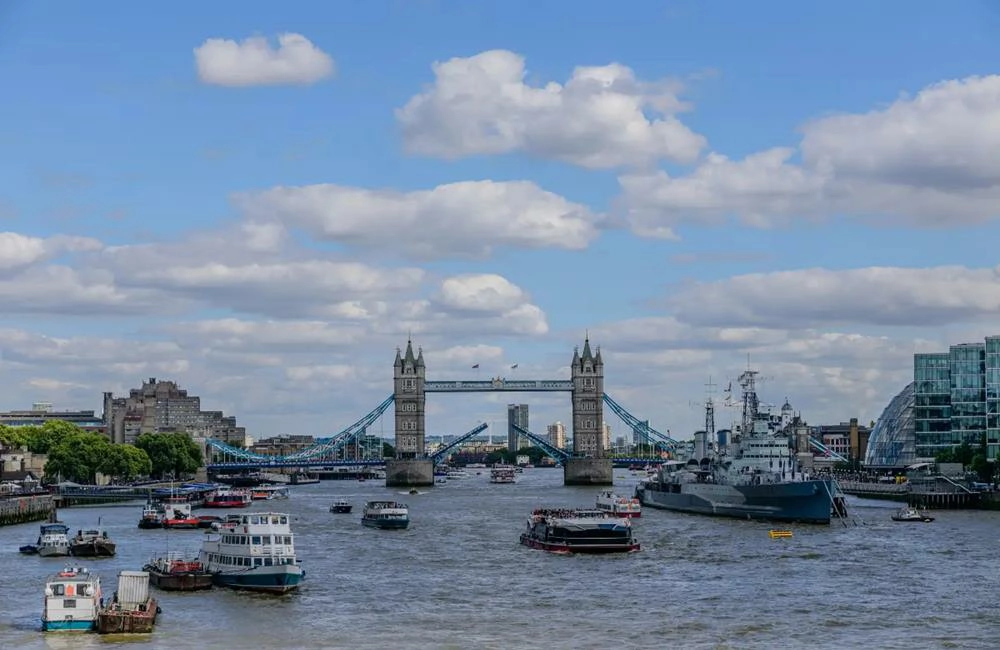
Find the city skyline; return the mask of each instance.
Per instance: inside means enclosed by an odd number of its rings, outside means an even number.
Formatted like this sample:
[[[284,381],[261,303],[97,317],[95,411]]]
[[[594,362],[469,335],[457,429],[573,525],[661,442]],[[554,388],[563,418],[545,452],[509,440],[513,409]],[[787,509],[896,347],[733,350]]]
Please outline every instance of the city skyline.
[[[254,439],[283,434],[330,436],[369,412],[393,391],[393,356],[411,340],[425,355],[428,379],[568,379],[570,361],[587,336],[604,354],[606,393],[656,429],[685,440],[703,426],[706,383],[714,383],[716,400],[749,364],[762,372],[758,392],[764,405],[789,402],[812,425],[873,420],[913,377],[913,355],[993,335],[1000,310],[999,203],[1000,77],[995,74],[1000,10],[987,3],[915,6],[898,1],[830,5],[724,3],[725,9],[694,2],[577,3],[570,12],[549,4],[426,1],[381,5],[218,3],[189,10],[114,2],[101,8],[62,4],[58,19],[32,2],[4,7],[0,75],[7,92],[0,180],[0,377],[4,412],[50,401],[57,410],[100,409],[104,391],[123,396],[149,376],[175,381],[209,408],[235,417]],[[431,395],[426,404],[427,437],[470,430],[479,421],[504,422],[507,403],[528,403],[537,435],[554,421],[571,422],[568,395]],[[612,439],[632,432],[608,411]],[[392,439],[393,417],[384,417],[374,434]],[[720,408],[718,429],[737,418]]]

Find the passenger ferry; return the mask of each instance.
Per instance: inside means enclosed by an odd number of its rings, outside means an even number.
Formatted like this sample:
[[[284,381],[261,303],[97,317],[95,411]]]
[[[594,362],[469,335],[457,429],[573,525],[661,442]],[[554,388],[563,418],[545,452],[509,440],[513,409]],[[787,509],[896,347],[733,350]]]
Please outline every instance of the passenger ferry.
[[[282,593],[296,589],[305,575],[297,561],[288,514],[267,512],[232,515],[215,530],[206,533],[198,560],[211,575],[215,584],[232,588],[267,592]]]
[[[47,523],[41,525],[39,537],[37,541],[37,554],[44,557],[70,556],[70,542],[68,534],[69,529],[66,525],[58,523]]]
[[[516,483],[516,472],[513,466],[496,465],[491,470],[490,479],[490,483],[503,484],[511,484]]]
[[[245,490],[232,488],[220,488],[208,496],[204,504],[206,508],[240,508],[248,506],[252,500],[249,492]]]
[[[384,529],[406,529],[409,523],[408,508],[406,504],[393,501],[369,501],[364,504],[362,519],[363,525],[370,527]]]
[[[583,553],[596,554],[639,551],[641,546],[634,539],[630,519],[610,516],[599,510],[554,509],[545,508],[534,510],[528,519],[526,531],[520,535],[520,543],[526,546],[559,554]]]
[[[102,595],[100,578],[81,567],[66,567],[56,575],[47,579],[45,587],[42,620],[42,631],[91,631],[95,629],[101,604]]]
[[[619,495],[610,490],[604,490],[597,495],[596,502],[596,508],[609,514],[614,516],[623,517],[637,518],[641,517],[641,504],[638,498],[631,498]]]

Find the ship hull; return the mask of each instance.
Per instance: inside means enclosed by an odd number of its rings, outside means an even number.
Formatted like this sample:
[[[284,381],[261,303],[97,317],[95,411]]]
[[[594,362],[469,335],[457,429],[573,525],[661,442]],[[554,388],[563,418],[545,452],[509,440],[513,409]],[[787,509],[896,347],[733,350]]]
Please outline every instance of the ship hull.
[[[746,486],[736,486],[703,483],[665,484],[660,490],[653,486],[642,486],[636,489],[637,496],[644,506],[687,513],[765,521],[829,524],[831,519],[833,488],[829,481],[815,479],[806,481]]]
[[[625,553],[634,552],[640,550],[640,545],[634,542],[622,543],[571,543],[546,541],[523,532],[519,540],[521,544],[528,547],[547,551],[552,553],[565,555],[574,554],[594,554]]]
[[[55,620],[51,621],[47,620],[42,620],[42,630],[48,632],[88,632],[93,630],[96,624],[94,620],[84,620]]]
[[[303,577],[303,570],[296,565],[283,565],[285,566],[265,567],[230,573],[213,573],[213,581],[215,585],[236,589],[276,593],[283,593],[297,589]]]
[[[407,528],[409,524],[409,519],[397,520],[379,520],[362,518],[362,523],[364,526],[378,529],[391,530],[399,530]]]

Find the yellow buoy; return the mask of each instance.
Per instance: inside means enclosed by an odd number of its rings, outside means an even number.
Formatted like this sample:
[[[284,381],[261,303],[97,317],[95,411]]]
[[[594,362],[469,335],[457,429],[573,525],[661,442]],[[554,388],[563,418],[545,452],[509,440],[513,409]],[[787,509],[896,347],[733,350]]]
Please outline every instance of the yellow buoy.
[[[769,535],[772,539],[777,538],[788,538],[793,536],[792,531],[788,530],[770,530]]]

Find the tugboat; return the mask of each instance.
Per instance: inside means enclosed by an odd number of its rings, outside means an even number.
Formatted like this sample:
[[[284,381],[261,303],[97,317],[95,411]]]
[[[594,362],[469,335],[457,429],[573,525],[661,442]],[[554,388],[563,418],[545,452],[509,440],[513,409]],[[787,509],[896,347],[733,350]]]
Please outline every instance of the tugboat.
[[[362,524],[369,527],[384,529],[405,529],[409,526],[408,505],[393,501],[369,501],[364,504],[362,520]]]
[[[151,559],[142,569],[148,573],[150,584],[165,591],[190,591],[211,589],[213,581],[212,574],[205,570],[200,561],[184,559],[180,553],[169,553],[165,556]]]
[[[97,621],[97,631],[102,634],[121,633],[151,633],[159,610],[156,600],[149,595],[149,575],[144,571],[120,571],[118,578],[118,587],[111,602],[99,609]]]
[[[160,505],[152,501],[148,501],[143,508],[140,519],[138,522],[138,528],[143,529],[158,529],[163,527],[164,511]]]
[[[171,503],[166,506],[166,511],[163,517],[162,524],[164,528],[171,529],[194,529],[199,527],[199,519],[192,514],[191,504],[187,503]]]
[[[559,554],[586,553],[594,554],[632,552],[640,550],[640,544],[634,540],[630,519],[609,516],[601,510],[586,510],[541,508],[534,510],[528,519],[526,531],[520,535],[520,543],[526,546]]]
[[[78,530],[77,534],[70,542],[70,551],[73,556],[80,557],[113,557],[116,553],[116,545],[108,536],[107,532],[96,529]]]
[[[42,631],[92,631],[96,624],[102,596],[100,578],[81,567],[66,567],[56,575],[47,579],[45,584],[42,623]]]
[[[352,509],[352,504],[344,499],[338,499],[331,505],[329,511],[332,513],[340,513],[342,514],[351,513]]]
[[[891,520],[899,522],[922,522],[926,523],[933,522],[934,518],[920,511],[918,508],[910,506],[906,506],[891,516]]]

